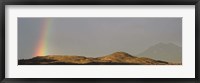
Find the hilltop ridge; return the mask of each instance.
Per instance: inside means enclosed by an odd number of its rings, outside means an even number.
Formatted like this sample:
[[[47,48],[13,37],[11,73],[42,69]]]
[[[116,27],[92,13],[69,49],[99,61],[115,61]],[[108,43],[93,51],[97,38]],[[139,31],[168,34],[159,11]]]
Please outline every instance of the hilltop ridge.
[[[34,57],[30,59],[23,59],[19,60],[18,65],[179,65],[181,64],[167,62],[165,61],[156,60],[144,57],[139,57],[133,56],[125,52],[116,52],[105,56],[93,58],[93,57],[78,56],[66,55],[56,55],[40,56]]]

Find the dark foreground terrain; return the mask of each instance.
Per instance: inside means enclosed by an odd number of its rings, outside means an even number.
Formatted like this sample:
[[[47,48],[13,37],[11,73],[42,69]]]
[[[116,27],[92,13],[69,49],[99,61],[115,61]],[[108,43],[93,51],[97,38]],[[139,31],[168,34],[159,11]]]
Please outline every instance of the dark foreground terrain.
[[[64,56],[58,55],[54,55],[42,56],[34,57],[30,59],[24,59],[18,60],[18,65],[182,65],[178,63],[172,63],[164,61],[156,60],[148,58],[143,57],[139,57],[133,56],[127,53],[123,52],[116,52],[114,53],[106,56],[94,58],[90,57],[78,56],[74,56],[62,55]]]

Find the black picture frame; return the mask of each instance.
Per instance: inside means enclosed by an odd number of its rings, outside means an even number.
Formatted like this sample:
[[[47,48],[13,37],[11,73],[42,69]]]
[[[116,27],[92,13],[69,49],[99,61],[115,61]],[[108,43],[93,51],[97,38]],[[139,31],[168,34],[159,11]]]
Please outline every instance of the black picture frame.
[[[1,47],[0,49],[1,53],[0,58],[0,82],[3,83],[41,83],[45,82],[52,83],[77,83],[81,82],[88,83],[106,83],[110,82],[117,83],[148,83],[161,83],[159,82],[166,83],[170,83],[168,82],[175,83],[194,83],[199,82],[199,61],[200,61],[198,49],[199,49],[199,39],[200,17],[200,0],[1,0],[1,4],[0,6],[1,10],[0,15],[1,23],[0,21],[1,29],[0,27],[1,38],[0,43]],[[89,78],[62,78],[16,78],[5,78],[5,50],[5,43],[6,45],[5,38],[5,5],[195,5],[195,78]]]

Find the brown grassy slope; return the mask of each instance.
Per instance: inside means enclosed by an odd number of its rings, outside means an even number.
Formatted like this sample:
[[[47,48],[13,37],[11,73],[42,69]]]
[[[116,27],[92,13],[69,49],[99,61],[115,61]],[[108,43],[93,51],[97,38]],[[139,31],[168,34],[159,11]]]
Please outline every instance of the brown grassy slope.
[[[95,58],[90,57],[78,56],[59,55],[55,55],[41,56],[35,57],[31,59],[27,59],[19,60],[18,64],[21,65],[179,65],[177,64],[171,63],[164,61],[156,60],[148,58],[143,57],[139,57],[133,56],[127,53],[123,52],[116,52],[109,55],[104,56]]]

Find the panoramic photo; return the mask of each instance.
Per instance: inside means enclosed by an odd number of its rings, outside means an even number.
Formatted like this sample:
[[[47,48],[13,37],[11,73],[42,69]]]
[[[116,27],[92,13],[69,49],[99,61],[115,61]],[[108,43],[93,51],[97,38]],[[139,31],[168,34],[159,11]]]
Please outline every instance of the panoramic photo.
[[[60,18],[54,17],[19,17],[18,20],[18,65],[182,65],[182,18],[168,17],[118,17],[58,17]]]

